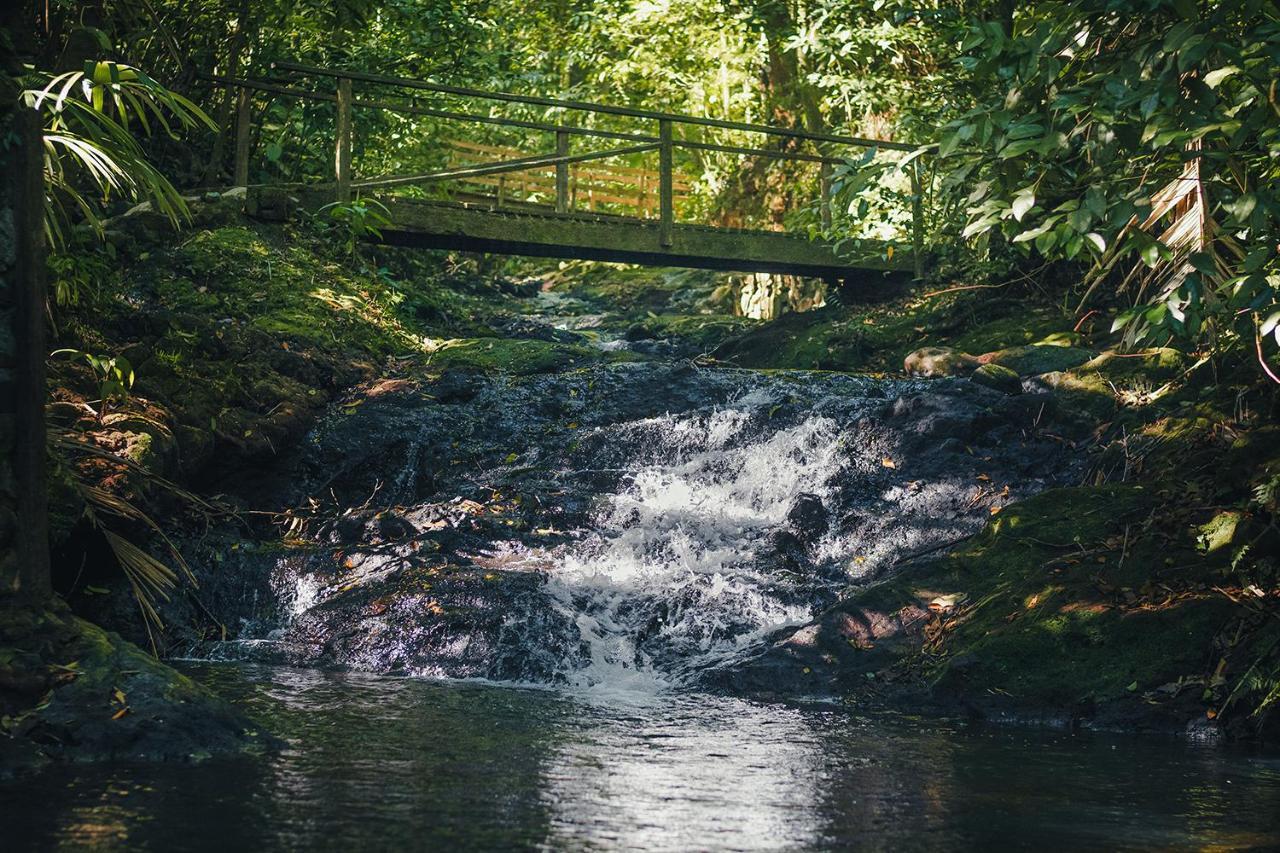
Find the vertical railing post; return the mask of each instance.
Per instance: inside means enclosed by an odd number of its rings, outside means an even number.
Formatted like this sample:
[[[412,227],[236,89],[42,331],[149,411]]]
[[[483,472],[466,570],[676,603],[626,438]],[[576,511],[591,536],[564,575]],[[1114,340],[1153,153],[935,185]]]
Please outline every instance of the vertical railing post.
[[[569,163],[556,163],[555,189],[556,193],[555,208],[557,213],[566,213],[569,209]],[[556,154],[563,157],[569,153],[569,132],[559,129],[556,133]]]
[[[335,150],[336,197],[338,202],[348,202],[351,197],[352,109],[352,83],[349,78],[343,77],[338,79],[337,98],[337,120]]]
[[[659,194],[660,216],[660,246],[669,247],[673,245],[673,228],[674,222],[673,199],[673,131],[671,119],[659,119],[659,149],[660,179]]]
[[[820,165],[820,220],[824,235],[830,233],[832,225],[831,196],[832,176],[832,168],[830,163],[824,160]]]
[[[242,87],[238,90],[237,97],[234,160],[234,186],[248,186],[248,179],[252,112],[252,97],[248,88]]]
[[[912,161],[911,179],[912,201],[912,228],[913,268],[914,278],[918,280],[923,278],[924,262],[923,251],[924,237],[923,233],[924,223],[922,178],[920,168],[920,158],[918,157]]]

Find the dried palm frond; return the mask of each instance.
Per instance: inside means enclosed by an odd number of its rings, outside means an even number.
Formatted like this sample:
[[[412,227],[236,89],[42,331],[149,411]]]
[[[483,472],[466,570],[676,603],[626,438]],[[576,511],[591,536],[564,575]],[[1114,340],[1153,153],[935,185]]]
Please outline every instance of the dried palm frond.
[[[1203,299],[1211,304],[1215,293],[1231,276],[1231,265],[1243,259],[1245,253],[1237,241],[1222,231],[1210,213],[1210,205],[1202,174],[1203,159],[1198,154],[1186,162],[1181,173],[1150,197],[1151,211],[1141,222],[1135,215],[1123,228],[1086,279],[1088,286],[1077,310],[1082,310],[1099,285],[1110,276],[1122,257],[1131,232],[1139,231],[1158,242],[1166,251],[1156,251],[1149,259],[1135,263],[1116,287],[1118,294],[1134,288],[1132,299],[1135,304],[1166,302],[1176,293],[1193,273],[1198,274],[1203,284]],[[1131,346],[1141,334],[1145,324],[1139,322],[1127,326],[1124,343]],[[1156,232],[1165,221],[1163,230]]]
[[[92,525],[101,532],[130,584],[154,652],[156,652],[155,632],[164,631],[164,625],[158,611],[157,600],[167,600],[180,581],[184,580],[192,586],[198,586],[195,576],[179,550],[157,521],[133,502],[85,478],[74,465],[67,465],[71,483],[85,502],[85,515]],[[55,433],[49,437],[50,450],[65,458],[72,454],[82,454],[106,460],[164,490],[207,517],[229,514],[227,510],[201,498],[134,462],[67,433]],[[143,525],[159,539],[176,571],[113,529],[103,516]]]

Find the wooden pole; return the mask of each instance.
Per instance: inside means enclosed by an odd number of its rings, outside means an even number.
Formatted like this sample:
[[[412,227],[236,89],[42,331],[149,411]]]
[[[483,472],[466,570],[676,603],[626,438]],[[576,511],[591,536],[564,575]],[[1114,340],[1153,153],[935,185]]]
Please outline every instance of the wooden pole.
[[[238,91],[235,146],[234,157],[234,186],[248,186],[249,158],[250,150],[252,97],[249,89],[241,87]]]
[[[829,233],[832,226],[831,197],[832,171],[831,164],[823,160],[820,164],[820,220],[823,231]]]
[[[924,263],[923,252],[923,233],[924,223],[922,182],[920,168],[920,158],[917,157],[912,163],[911,177],[912,199],[912,228],[913,266],[914,278],[918,280],[923,278]]]
[[[659,138],[660,182],[659,193],[660,215],[660,245],[664,247],[673,246],[674,213],[673,208],[673,141],[672,122],[668,119],[660,119],[659,124]]]
[[[350,201],[351,195],[352,118],[351,114],[352,98],[352,84],[350,79],[344,77],[338,79],[337,98],[337,118],[335,160],[336,193],[337,201],[342,202]]]
[[[569,163],[564,161],[556,163],[555,192],[556,190],[555,208],[558,213],[566,213],[569,209]],[[569,134],[565,131],[556,131],[556,155],[565,158],[569,153]]]

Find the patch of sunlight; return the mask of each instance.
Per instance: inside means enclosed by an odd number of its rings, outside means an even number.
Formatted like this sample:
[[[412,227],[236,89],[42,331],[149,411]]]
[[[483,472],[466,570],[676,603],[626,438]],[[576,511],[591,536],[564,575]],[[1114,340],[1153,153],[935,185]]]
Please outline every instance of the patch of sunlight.
[[[1136,380],[1131,384],[1125,387],[1117,386],[1114,382],[1106,380],[1114,397],[1121,407],[1134,408],[1150,405],[1160,399],[1172,389],[1174,383],[1167,383],[1157,388],[1153,387],[1152,383],[1144,380]]]
[[[1210,521],[1200,526],[1197,538],[1197,544],[1202,552],[1209,554],[1229,546],[1235,538],[1237,528],[1243,520],[1243,514],[1238,511],[1224,511],[1216,514]]]

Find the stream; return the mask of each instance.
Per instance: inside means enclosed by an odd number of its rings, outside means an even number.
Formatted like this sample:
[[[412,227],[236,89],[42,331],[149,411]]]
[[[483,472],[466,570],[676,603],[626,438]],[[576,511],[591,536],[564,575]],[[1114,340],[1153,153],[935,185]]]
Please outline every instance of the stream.
[[[944,723],[852,715],[835,705],[769,705],[707,694],[625,695],[335,673],[255,665],[200,664],[186,671],[257,713],[289,741],[288,747],[272,757],[206,761],[197,765],[113,764],[61,767],[20,783],[0,784],[7,849],[234,850],[512,849],[575,850],[902,850],[932,848],[1257,849],[1280,845],[1280,758],[1168,739],[1058,733],[1006,728],[969,730]]]
[[[975,533],[1004,505],[1075,476],[1074,457],[1030,429],[1045,404],[1030,394],[1012,398],[962,380],[929,383],[796,371],[769,373],[638,361],[521,378],[446,374],[429,383],[400,382],[332,412],[297,452],[267,475],[258,490],[305,522],[290,549],[244,541],[202,587],[224,624],[238,626],[234,640],[194,643],[186,657],[351,668],[380,673],[655,692],[691,688],[721,679],[763,652],[779,632],[800,627],[833,604],[851,583],[875,579],[905,557],[945,546]]]
[[[230,630],[189,636],[177,653],[188,673],[254,714],[288,743],[279,754],[182,766],[119,763],[54,769],[19,785],[0,786],[7,834],[33,846],[108,849],[495,849],[796,850],[1019,846],[1187,849],[1280,846],[1280,760],[1265,755],[1180,741],[1012,728],[985,729],[885,715],[858,717],[799,666],[770,669],[768,691],[732,690],[736,674],[840,600],[842,593],[978,532],[1010,502],[1080,478],[1080,459],[1051,431],[1046,397],[1033,391],[1011,397],[959,378],[927,382],[801,371],[748,371],[642,358],[525,376],[456,371],[385,380],[334,406],[301,445],[238,484],[260,506],[284,513],[290,531],[225,529],[189,543],[187,559],[201,570],[201,607]],[[169,621],[188,625],[200,615],[178,612]]]

